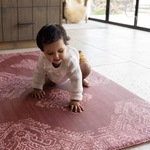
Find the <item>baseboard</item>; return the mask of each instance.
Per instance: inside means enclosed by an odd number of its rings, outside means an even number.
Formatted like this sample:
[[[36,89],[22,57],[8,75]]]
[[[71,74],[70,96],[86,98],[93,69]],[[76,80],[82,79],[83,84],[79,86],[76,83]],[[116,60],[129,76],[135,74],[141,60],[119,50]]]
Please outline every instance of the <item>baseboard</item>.
[[[36,40],[28,40],[24,41],[15,41],[11,42],[13,41],[9,42],[0,42],[0,50],[4,50],[17,49],[26,48],[30,48],[37,47],[36,42]]]

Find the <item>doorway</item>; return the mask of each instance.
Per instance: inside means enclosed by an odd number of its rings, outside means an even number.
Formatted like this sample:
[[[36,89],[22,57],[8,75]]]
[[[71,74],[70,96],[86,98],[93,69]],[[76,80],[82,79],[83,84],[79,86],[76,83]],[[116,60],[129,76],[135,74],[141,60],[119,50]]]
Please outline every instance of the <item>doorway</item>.
[[[89,19],[92,20],[100,21],[110,23],[128,27],[135,28],[143,30],[150,31],[150,0],[91,0],[89,10],[90,8]]]

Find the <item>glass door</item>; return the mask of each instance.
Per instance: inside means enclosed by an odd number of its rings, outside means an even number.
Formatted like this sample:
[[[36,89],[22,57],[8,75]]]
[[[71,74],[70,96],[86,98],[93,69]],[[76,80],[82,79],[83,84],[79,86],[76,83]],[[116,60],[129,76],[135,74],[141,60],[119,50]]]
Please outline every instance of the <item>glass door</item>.
[[[105,20],[106,18],[106,6],[107,0],[90,0],[90,12],[89,17],[92,18],[96,19]]]
[[[119,25],[121,26],[125,26],[129,27],[143,30],[150,31],[150,0],[90,0],[90,12],[88,16],[89,19],[99,21],[106,22]]]
[[[138,13],[137,26],[141,27],[148,28],[150,29],[150,0],[139,0],[138,11]]]
[[[136,1],[132,0],[110,0],[109,15],[109,21],[119,23],[130,25],[134,25],[134,19],[135,11],[135,7]]]

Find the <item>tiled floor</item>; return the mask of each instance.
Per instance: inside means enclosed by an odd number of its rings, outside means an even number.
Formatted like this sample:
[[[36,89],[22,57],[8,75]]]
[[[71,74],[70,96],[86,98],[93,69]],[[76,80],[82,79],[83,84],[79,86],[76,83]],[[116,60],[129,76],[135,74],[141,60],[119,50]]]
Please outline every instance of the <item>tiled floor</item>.
[[[150,86],[150,44],[149,39],[150,37],[149,32],[141,31],[118,26],[101,23],[93,22],[95,24],[95,28],[92,29],[86,25],[86,29],[83,29],[85,22],[81,22],[82,29],[75,29],[67,30],[68,35],[71,37],[70,45],[78,49],[82,50],[92,67],[93,69],[117,83],[144,99],[150,102],[150,90],[149,92]],[[150,143],[146,143],[129,148],[125,150],[150,150]],[[33,51],[37,50],[37,48],[30,48],[32,49],[10,50],[0,51],[0,54],[16,52]],[[89,20],[88,23],[92,23]]]

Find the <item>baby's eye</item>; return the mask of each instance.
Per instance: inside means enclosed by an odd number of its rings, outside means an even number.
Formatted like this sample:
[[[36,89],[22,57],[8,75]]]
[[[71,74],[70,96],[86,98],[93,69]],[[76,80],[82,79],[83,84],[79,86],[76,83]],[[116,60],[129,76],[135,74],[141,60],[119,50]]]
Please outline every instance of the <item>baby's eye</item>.
[[[61,53],[64,52],[62,51],[64,50],[61,50],[57,52]]]
[[[52,55],[54,53],[48,53],[48,55]]]

